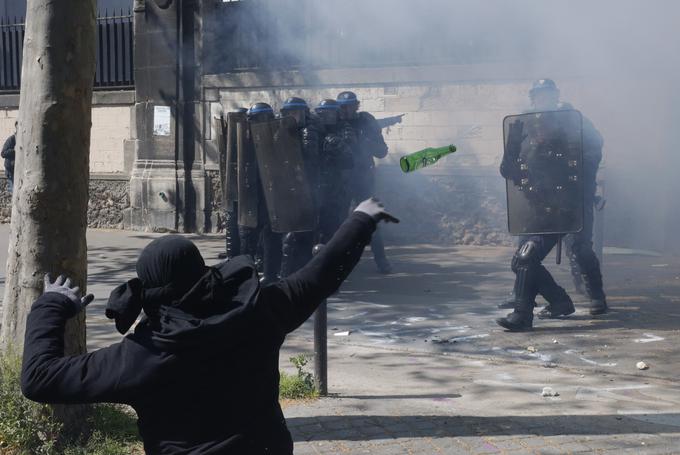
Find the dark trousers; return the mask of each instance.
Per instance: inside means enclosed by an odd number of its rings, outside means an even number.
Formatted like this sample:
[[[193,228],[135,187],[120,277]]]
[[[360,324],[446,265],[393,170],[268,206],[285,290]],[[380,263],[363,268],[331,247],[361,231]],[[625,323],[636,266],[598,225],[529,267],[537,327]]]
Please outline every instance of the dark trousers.
[[[533,301],[539,292],[550,302],[549,294],[564,291],[556,282],[548,270],[541,263],[563,235],[533,235],[520,237],[520,244],[518,250],[528,241],[533,241],[537,247],[532,263],[528,265],[525,276],[517,275],[515,283],[515,291],[518,297],[528,301]],[[593,299],[601,299],[605,297],[603,289],[602,277],[599,262],[593,250],[592,236],[593,226],[593,204],[587,204],[584,219],[584,226],[581,232],[573,234],[569,247],[569,253],[580,269],[589,297]]]
[[[263,271],[264,281],[269,282],[276,281],[279,277],[279,273],[281,268],[282,254],[282,235],[271,231],[271,227],[269,221],[268,216],[265,214],[256,228],[253,228],[240,225],[238,226],[241,254],[249,255],[254,261],[257,255],[259,241],[262,239],[263,255]]]
[[[374,191],[375,183],[375,179],[372,170],[370,173],[366,173],[356,176],[352,179],[350,191],[351,190],[352,207],[354,207],[363,201],[375,195]],[[384,248],[384,244],[381,233],[381,229],[377,228],[373,236],[371,243],[371,248],[375,261],[378,266],[384,265],[387,261],[387,259]]]

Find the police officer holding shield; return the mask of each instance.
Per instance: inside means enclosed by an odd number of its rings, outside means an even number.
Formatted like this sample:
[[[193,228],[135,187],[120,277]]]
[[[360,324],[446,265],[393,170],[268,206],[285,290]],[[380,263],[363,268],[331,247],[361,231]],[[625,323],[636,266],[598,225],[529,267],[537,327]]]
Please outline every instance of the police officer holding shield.
[[[576,111],[559,103],[559,90],[551,79],[542,79],[534,82],[530,95],[536,112],[506,118],[504,123],[505,137],[505,150],[500,171],[502,176],[507,179],[509,225],[511,233],[520,235],[520,245],[512,260],[511,266],[516,275],[514,311],[505,317],[497,320],[498,324],[511,331],[531,330],[536,296],[543,291],[556,293],[538,316],[551,318],[565,316],[575,311],[572,302],[541,262],[565,234],[573,234],[570,251],[579,266],[590,302],[590,314],[597,315],[607,312],[607,307],[599,262],[593,250],[592,238],[593,220],[593,205],[595,196],[597,171],[602,157],[602,137],[589,120]]]

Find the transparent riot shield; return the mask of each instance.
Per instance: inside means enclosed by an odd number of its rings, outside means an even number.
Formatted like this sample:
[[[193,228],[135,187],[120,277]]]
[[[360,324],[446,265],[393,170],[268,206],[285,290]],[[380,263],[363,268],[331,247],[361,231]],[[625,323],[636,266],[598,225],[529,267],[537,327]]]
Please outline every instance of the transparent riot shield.
[[[315,213],[309,180],[306,174],[303,159],[301,141],[295,120],[290,116],[266,122],[251,124],[251,131],[263,190],[269,216],[272,231],[282,233],[312,231],[315,227]]]
[[[514,235],[571,233],[578,232],[583,228],[584,208],[582,118],[580,112],[572,109],[507,116],[503,122],[505,151],[507,202],[509,232]]]

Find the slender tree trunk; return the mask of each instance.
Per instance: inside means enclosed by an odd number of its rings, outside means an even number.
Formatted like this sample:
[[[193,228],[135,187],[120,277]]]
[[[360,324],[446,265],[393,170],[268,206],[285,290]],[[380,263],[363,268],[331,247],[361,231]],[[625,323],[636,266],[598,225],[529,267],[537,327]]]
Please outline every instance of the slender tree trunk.
[[[15,179],[2,325],[0,332],[0,347],[5,348],[11,344],[18,350],[22,349],[27,315],[32,304],[42,292],[43,276],[46,272],[69,275],[84,291],[87,279],[87,246],[86,242],[92,90],[94,81],[96,48],[95,23],[96,0],[28,0],[16,152]],[[85,321],[83,313],[66,324],[65,354],[85,353]],[[70,431],[72,416],[81,414],[78,408],[58,407],[57,411]]]

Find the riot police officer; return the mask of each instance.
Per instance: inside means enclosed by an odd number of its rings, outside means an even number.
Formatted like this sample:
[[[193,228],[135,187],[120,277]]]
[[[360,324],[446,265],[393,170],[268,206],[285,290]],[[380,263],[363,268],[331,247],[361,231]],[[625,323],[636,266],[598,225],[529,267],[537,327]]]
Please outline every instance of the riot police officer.
[[[318,121],[312,116],[308,105],[304,99],[297,97],[291,97],[286,100],[280,110],[281,117],[289,116],[295,118],[302,147],[302,153],[305,172],[314,200],[315,217],[318,222],[319,164],[321,127]],[[281,276],[286,277],[303,267],[312,257],[312,250],[314,245],[315,231],[306,231],[304,232],[291,232],[286,234],[283,240],[283,254],[281,268]]]
[[[561,234],[524,236],[520,238],[520,244],[512,260],[511,266],[516,275],[514,311],[504,318],[498,318],[497,323],[508,330],[517,331],[526,330],[532,328],[535,299],[539,292],[547,294],[548,305],[539,313],[539,317],[559,317],[573,313],[574,309],[572,301],[563,289],[555,281],[547,269],[542,265],[542,261],[561,238]],[[584,213],[583,228],[579,233],[573,234],[570,251],[579,267],[586,291],[590,299],[590,315],[597,315],[605,313],[607,308],[599,262],[593,250],[592,238],[593,222],[593,206],[596,188],[596,176],[602,156],[602,137],[589,120],[583,117],[583,169],[584,191]],[[536,112],[571,109],[571,105],[559,104],[559,91],[555,83],[549,79],[535,81],[529,94]],[[516,179],[517,165],[508,154],[508,150],[519,148],[525,137],[520,125],[511,126],[507,139],[506,149],[500,169],[501,175],[507,179]]]
[[[262,241],[263,257],[263,283],[268,284],[278,280],[281,263],[282,248],[281,243],[281,235],[272,231],[261,181],[259,177],[250,128],[256,123],[272,121],[275,117],[274,112],[269,104],[262,102],[257,102],[247,112],[248,125],[247,132],[248,137],[244,146],[248,149],[248,155],[252,161],[248,163],[239,163],[239,180],[246,179],[251,181],[246,185],[239,184],[239,231],[241,254],[250,255],[253,259],[257,258],[258,242]],[[255,212],[256,221],[249,226],[242,223],[244,212],[250,213]],[[247,208],[245,201],[249,201]],[[242,172],[243,168],[248,170]]]
[[[341,133],[340,106],[336,100],[330,99],[324,99],[316,106],[315,111],[323,128],[323,138],[321,142],[321,153],[319,163],[319,195],[319,243],[327,243],[347,216],[349,203],[348,186],[348,174],[353,168],[352,144],[347,142]]]
[[[388,152],[388,148],[383,138],[381,128],[374,117],[367,112],[358,112],[360,103],[355,93],[347,90],[337,95],[336,99],[341,108],[341,118],[348,123],[343,129],[342,134],[347,143],[352,144],[354,165],[351,172],[350,185],[351,198],[354,204],[374,195],[375,187],[375,167],[374,158],[384,158]],[[376,231],[371,244],[374,259],[380,273],[388,274],[392,272],[392,267],[385,254],[383,241],[379,231]]]

